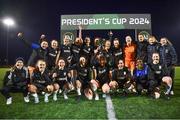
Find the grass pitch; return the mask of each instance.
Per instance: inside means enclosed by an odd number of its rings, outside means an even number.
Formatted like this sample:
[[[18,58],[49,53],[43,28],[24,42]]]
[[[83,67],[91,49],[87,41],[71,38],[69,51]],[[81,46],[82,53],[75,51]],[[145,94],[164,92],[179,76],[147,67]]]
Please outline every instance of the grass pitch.
[[[76,94],[72,92],[69,96],[69,99],[66,101],[63,99],[62,94],[58,96],[58,101],[54,102],[51,95],[50,99],[50,103],[43,103],[43,96],[40,96],[40,104],[33,104],[33,98],[31,97],[31,103],[24,103],[23,98],[21,93],[10,94],[13,96],[13,104],[9,106],[5,105],[6,101],[0,93],[0,118],[7,119],[7,118],[12,119],[31,119],[35,118],[44,119],[51,119],[55,118],[64,119],[107,119],[106,104],[104,99],[100,98],[100,101],[89,101],[84,98],[78,104],[75,98]],[[158,119],[169,118],[169,119],[173,118],[180,119],[180,112],[179,114],[180,108],[180,69],[178,66],[176,69],[175,85],[174,88],[175,95],[171,99],[167,101],[163,97],[158,100],[153,100],[146,97],[147,96],[137,97],[130,94],[127,98],[123,98],[119,95],[111,95],[111,96],[115,110],[116,117],[119,119],[132,119],[132,118],[136,119],[140,118],[141,119],[154,119],[154,118]],[[2,87],[2,80],[6,70],[8,70],[4,68],[0,68],[0,87]]]

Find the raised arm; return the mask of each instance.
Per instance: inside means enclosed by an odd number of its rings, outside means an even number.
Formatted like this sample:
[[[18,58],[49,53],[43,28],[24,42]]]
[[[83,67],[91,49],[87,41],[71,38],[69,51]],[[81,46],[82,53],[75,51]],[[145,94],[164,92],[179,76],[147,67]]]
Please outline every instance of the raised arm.
[[[27,46],[31,48],[36,49],[40,47],[40,45],[35,43],[32,43],[24,38],[23,33],[18,33],[18,35],[17,35],[20,40]]]

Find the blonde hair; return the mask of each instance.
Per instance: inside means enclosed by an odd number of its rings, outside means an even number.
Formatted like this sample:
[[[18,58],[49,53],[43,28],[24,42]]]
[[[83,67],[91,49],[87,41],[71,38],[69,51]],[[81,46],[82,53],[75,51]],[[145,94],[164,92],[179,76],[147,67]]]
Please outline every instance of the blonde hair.
[[[150,38],[155,39],[156,44],[158,41],[155,36],[151,35],[150,35],[147,41],[148,41],[148,43]]]

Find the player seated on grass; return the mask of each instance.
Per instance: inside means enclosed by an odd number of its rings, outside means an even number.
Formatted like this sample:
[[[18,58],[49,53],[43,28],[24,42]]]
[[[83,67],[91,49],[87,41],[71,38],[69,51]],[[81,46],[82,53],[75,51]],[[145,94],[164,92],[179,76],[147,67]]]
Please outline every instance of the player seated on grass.
[[[108,86],[110,79],[109,77],[110,75],[109,69],[107,65],[106,58],[104,56],[100,56],[98,65],[96,65],[93,69],[93,74],[95,75],[93,75],[95,79],[91,80],[91,87],[95,95],[95,100],[99,100],[99,96],[97,92],[97,88],[100,87],[102,89],[103,95],[102,97],[105,98],[106,96],[106,94],[108,94],[110,89],[109,84]]]
[[[72,65],[71,69],[73,69],[77,71],[77,77],[75,83],[75,85],[77,92],[78,95],[77,100],[80,100],[81,92],[84,91],[84,95],[90,100],[92,100],[93,96],[93,94],[90,88],[90,68],[87,64],[87,59],[84,57],[80,57],[79,62],[79,63]]]
[[[152,56],[152,62],[153,63],[149,64],[148,70],[148,74],[149,86],[148,90],[150,94],[150,96],[156,99],[160,98],[161,90],[160,92],[161,85],[165,85],[166,89],[166,90],[165,94],[167,99],[169,99],[169,96],[172,85],[172,80],[170,76],[169,78],[168,72],[166,66],[163,65],[165,64],[160,63],[160,58],[159,53],[153,53]]]
[[[54,84],[53,83],[54,87],[54,91],[53,100],[56,101],[57,101],[57,96],[58,90],[60,94],[61,93],[63,89],[63,95],[65,100],[69,99],[68,98],[67,94],[69,89],[70,89],[70,85],[69,80],[71,75],[70,74],[68,68],[66,68],[66,64],[64,59],[62,58],[60,58],[57,64],[57,66],[53,71],[52,77]]]
[[[134,87],[131,83],[131,74],[127,67],[125,67],[124,62],[123,60],[119,60],[117,63],[117,68],[115,68],[112,72],[112,80],[109,84],[109,85],[112,91],[113,90],[117,89],[120,88],[118,89],[123,89],[123,96],[126,96],[129,91],[130,90]]]
[[[39,98],[37,93],[41,92],[44,93],[45,93],[44,96],[44,102],[49,102],[48,98],[51,94],[53,92],[54,88],[52,84],[52,80],[50,79],[49,74],[46,68],[46,62],[43,60],[38,60],[37,63],[36,67],[33,72],[32,76],[32,80],[30,82],[29,88],[29,92],[31,93],[35,100],[35,103],[39,103]]]
[[[134,74],[133,79],[135,80],[136,84],[137,95],[141,95],[141,94],[143,90],[148,88],[148,65],[143,63],[143,60],[141,59],[137,59],[136,62],[136,67],[134,71]]]
[[[10,92],[22,92],[24,97],[24,101],[27,102],[29,102],[28,89],[27,84],[28,86],[29,79],[29,75],[28,70],[25,66],[24,68],[24,59],[20,57],[16,59],[16,63],[15,63],[14,67],[12,67],[10,71],[7,71],[5,76],[4,79],[4,85],[2,89],[1,90],[2,95],[7,99],[6,103],[7,105],[12,104],[12,98],[10,94]]]

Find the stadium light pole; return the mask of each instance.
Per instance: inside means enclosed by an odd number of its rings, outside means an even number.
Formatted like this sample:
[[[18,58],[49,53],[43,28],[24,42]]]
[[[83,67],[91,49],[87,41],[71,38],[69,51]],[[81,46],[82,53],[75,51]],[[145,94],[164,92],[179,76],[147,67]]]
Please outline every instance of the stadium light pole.
[[[9,55],[8,57],[9,50],[8,52],[9,46],[9,29],[10,27],[15,25],[15,23],[13,19],[11,18],[5,18],[3,21],[4,25],[8,26],[7,27],[7,31],[6,42],[6,65],[8,65],[8,62],[9,58],[8,60]]]

